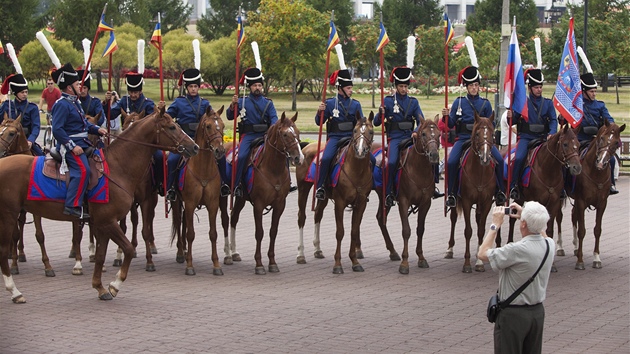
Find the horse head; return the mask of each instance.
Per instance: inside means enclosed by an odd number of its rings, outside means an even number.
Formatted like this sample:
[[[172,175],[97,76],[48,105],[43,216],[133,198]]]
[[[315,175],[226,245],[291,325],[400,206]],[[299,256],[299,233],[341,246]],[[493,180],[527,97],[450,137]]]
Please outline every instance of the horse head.
[[[225,149],[223,145],[224,123],[220,117],[224,109],[223,105],[218,111],[214,111],[209,105],[200,121],[195,137],[195,142],[199,145],[201,150],[209,150],[214,153],[215,159],[219,160],[225,156]]]
[[[494,111],[489,118],[481,117],[475,112],[475,121],[473,126],[471,138],[472,148],[475,153],[479,158],[482,165],[486,166],[492,161],[492,149],[494,145]]]
[[[439,163],[439,140],[440,133],[437,124],[439,118],[436,114],[435,120],[426,119],[422,122],[417,131],[412,134],[414,148],[419,154],[424,155],[429,159],[430,163],[435,164]]]
[[[20,140],[27,144],[27,142],[21,122],[22,117],[21,113],[15,120],[8,118],[6,111],[5,113],[3,122],[0,126],[0,157],[2,157],[16,153],[20,146]],[[28,151],[28,145],[22,148]],[[21,135],[23,138],[19,139]]]
[[[352,144],[354,148],[355,154],[357,158],[363,158],[371,153],[371,147],[373,140],[374,135],[373,126],[374,113],[370,112],[369,118],[363,117],[357,112],[356,115],[356,123],[353,131]]]
[[[597,150],[596,167],[599,170],[603,170],[607,165],[620,144],[620,133],[625,130],[626,125],[619,126],[614,123],[611,123],[604,119],[605,124],[600,128],[594,142]]]
[[[579,143],[576,135],[573,129],[567,124],[549,139],[547,143],[550,149],[556,150],[552,152],[558,160],[560,160],[573,176],[580,175],[582,168],[579,156]],[[551,145],[555,145],[555,148]]]
[[[287,159],[294,165],[300,165],[304,160],[304,156],[301,149],[300,142],[300,132],[295,123],[298,115],[297,111],[292,118],[287,118],[285,112],[283,112],[280,120],[273,125],[272,126],[267,136],[268,138],[268,142],[277,150],[286,155]]]
[[[123,110],[121,110],[121,119],[123,123],[122,127],[122,131],[126,129],[130,126],[136,121],[141,119],[145,117],[145,112],[144,110],[140,113],[135,112],[127,113]]]
[[[199,152],[199,146],[175,123],[173,118],[169,114],[165,113],[165,109],[163,106],[153,114],[153,121],[155,122],[157,135],[157,144],[161,146],[162,149],[174,151],[187,157],[191,157],[195,155]],[[170,146],[167,144],[174,144]]]

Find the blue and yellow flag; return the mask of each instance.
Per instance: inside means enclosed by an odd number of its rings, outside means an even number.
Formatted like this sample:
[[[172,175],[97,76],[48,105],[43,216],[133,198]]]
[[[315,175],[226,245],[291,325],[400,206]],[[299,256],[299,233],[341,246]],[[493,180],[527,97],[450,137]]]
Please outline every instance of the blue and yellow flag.
[[[114,30],[112,26],[108,25],[105,21],[105,14],[102,14],[100,22],[98,28],[97,27],[97,32],[112,31]]]
[[[336,28],[333,21],[331,19],[330,23],[329,36],[327,47],[327,51],[329,51],[337,45],[340,41]]]
[[[4,48],[2,43],[0,39],[0,55],[3,54],[4,54]]]
[[[159,21],[156,25],[151,38],[150,43],[154,46],[159,50],[161,49],[161,42],[162,38],[161,29],[161,24]]]
[[[110,38],[106,46],[102,55],[103,58],[107,55],[111,54],[118,49],[118,46],[115,38],[114,31],[110,31]]]
[[[240,48],[243,43],[244,43],[245,39],[244,26],[243,28],[242,19],[240,15],[239,15],[237,19],[237,48]]]
[[[389,43],[389,41],[390,41],[385,28],[382,22],[380,24],[380,32],[376,48],[376,52],[380,51],[383,47]]]
[[[445,45],[449,45],[448,44],[452,39],[454,35],[454,30],[450,21],[447,14],[445,12],[444,14],[444,20],[445,36]]]

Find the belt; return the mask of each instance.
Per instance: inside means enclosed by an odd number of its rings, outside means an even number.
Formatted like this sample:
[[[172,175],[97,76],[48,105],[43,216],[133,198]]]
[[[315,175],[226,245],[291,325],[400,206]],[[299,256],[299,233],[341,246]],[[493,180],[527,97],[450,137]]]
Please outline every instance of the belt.
[[[536,307],[542,305],[542,303],[538,303],[536,304],[530,305],[526,304],[522,305],[509,305],[505,307],[509,308],[531,308]]]

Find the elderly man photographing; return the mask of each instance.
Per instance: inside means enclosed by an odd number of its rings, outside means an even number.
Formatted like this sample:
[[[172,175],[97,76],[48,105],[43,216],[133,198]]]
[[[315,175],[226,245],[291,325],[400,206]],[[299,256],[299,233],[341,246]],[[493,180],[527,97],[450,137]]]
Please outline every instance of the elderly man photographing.
[[[522,239],[499,248],[492,248],[498,231],[506,214],[506,207],[494,207],[492,224],[478,251],[478,260],[489,261],[492,268],[499,271],[499,286],[498,293],[500,301],[504,302],[534,275],[533,281],[500,312],[495,322],[494,335],[495,353],[542,353],[544,318],[545,314],[542,303],[546,297],[546,290],[554,257],[555,242],[544,234],[549,218],[546,208],[538,202],[531,201],[525,203],[523,208],[514,202],[507,210],[511,217],[520,219],[519,229],[522,235]]]

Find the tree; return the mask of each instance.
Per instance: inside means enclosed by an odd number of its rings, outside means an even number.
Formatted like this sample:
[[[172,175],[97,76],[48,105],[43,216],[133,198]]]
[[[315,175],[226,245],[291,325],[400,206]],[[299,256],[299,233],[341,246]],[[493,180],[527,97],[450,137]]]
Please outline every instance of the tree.
[[[185,33],[183,29],[177,29],[163,36],[162,47],[163,45],[163,69],[165,76],[172,77],[167,82],[169,89],[167,93],[168,99],[174,99],[177,88],[177,82],[181,72],[187,68],[192,68],[194,64],[194,59],[192,43],[193,36]],[[158,58],[156,57],[152,64],[155,67],[159,67]],[[206,61],[202,58],[202,65]]]
[[[479,70],[483,79],[488,80],[494,80],[498,82],[499,78],[499,72],[500,44],[501,38],[500,33],[486,30],[482,30],[469,35],[472,37],[479,66]],[[471,65],[468,49],[465,45],[455,56],[453,65],[456,71],[452,71],[457,73],[467,66]],[[482,85],[484,84],[482,79]]]
[[[45,80],[50,77],[50,72],[54,67],[50,58],[40,42],[36,38],[22,47],[19,58],[23,71],[24,76],[29,80]],[[70,41],[64,40],[59,40],[52,38],[48,38],[50,44],[63,66],[66,63],[70,63],[76,68],[84,62],[82,53],[75,49]]]
[[[414,76],[419,77],[424,76],[428,79],[427,82],[430,83],[433,74],[444,74],[444,31],[443,27],[433,27],[427,28],[423,25],[416,29],[417,37],[416,52],[415,59]],[[456,74],[453,70],[453,63],[449,58],[449,76]],[[448,53],[451,54],[454,41],[450,41]]]
[[[227,86],[234,83],[236,72],[235,68],[236,36],[235,34],[229,37],[225,37],[203,44],[202,51],[204,58],[201,67],[204,80],[210,84],[213,91],[218,95],[222,95],[225,91]]]
[[[236,17],[240,5],[243,12],[254,11],[259,7],[260,0],[248,0],[239,2],[231,0],[209,0],[211,10],[204,14],[197,22],[197,30],[205,41],[210,41],[224,37],[230,36],[237,26]]]
[[[353,22],[354,13],[353,0],[306,0],[306,3],[311,6],[316,10],[327,15],[329,19],[331,11],[334,11],[334,23],[340,37],[340,41],[344,47],[344,53],[349,57],[353,57],[355,48],[354,49],[355,42],[351,39],[350,28]]]
[[[185,2],[180,0],[148,0],[148,9],[151,16],[157,16],[157,12],[161,13],[161,27],[162,35],[169,33],[171,31],[180,29],[186,32],[188,23],[193,10],[192,6]],[[155,24],[150,24],[149,29],[152,33]],[[132,2],[138,1],[137,0],[133,0]]]
[[[466,18],[466,28],[467,32],[477,32],[483,30],[488,30],[500,33],[501,29],[503,0],[477,0],[475,4],[475,12]],[[510,0],[510,23],[511,25],[513,16],[516,16],[516,21],[519,34],[525,38],[529,38],[533,37],[539,24],[536,5],[534,0]]]
[[[32,40],[35,32],[44,26],[44,22],[41,16],[32,10],[37,7],[39,0],[33,0],[15,1],[9,0],[0,0],[0,39],[5,47],[7,43],[11,43],[15,48],[17,52],[27,43]],[[9,74],[16,73],[7,54],[0,59],[0,76],[4,77]],[[22,66],[25,64],[20,60]]]

